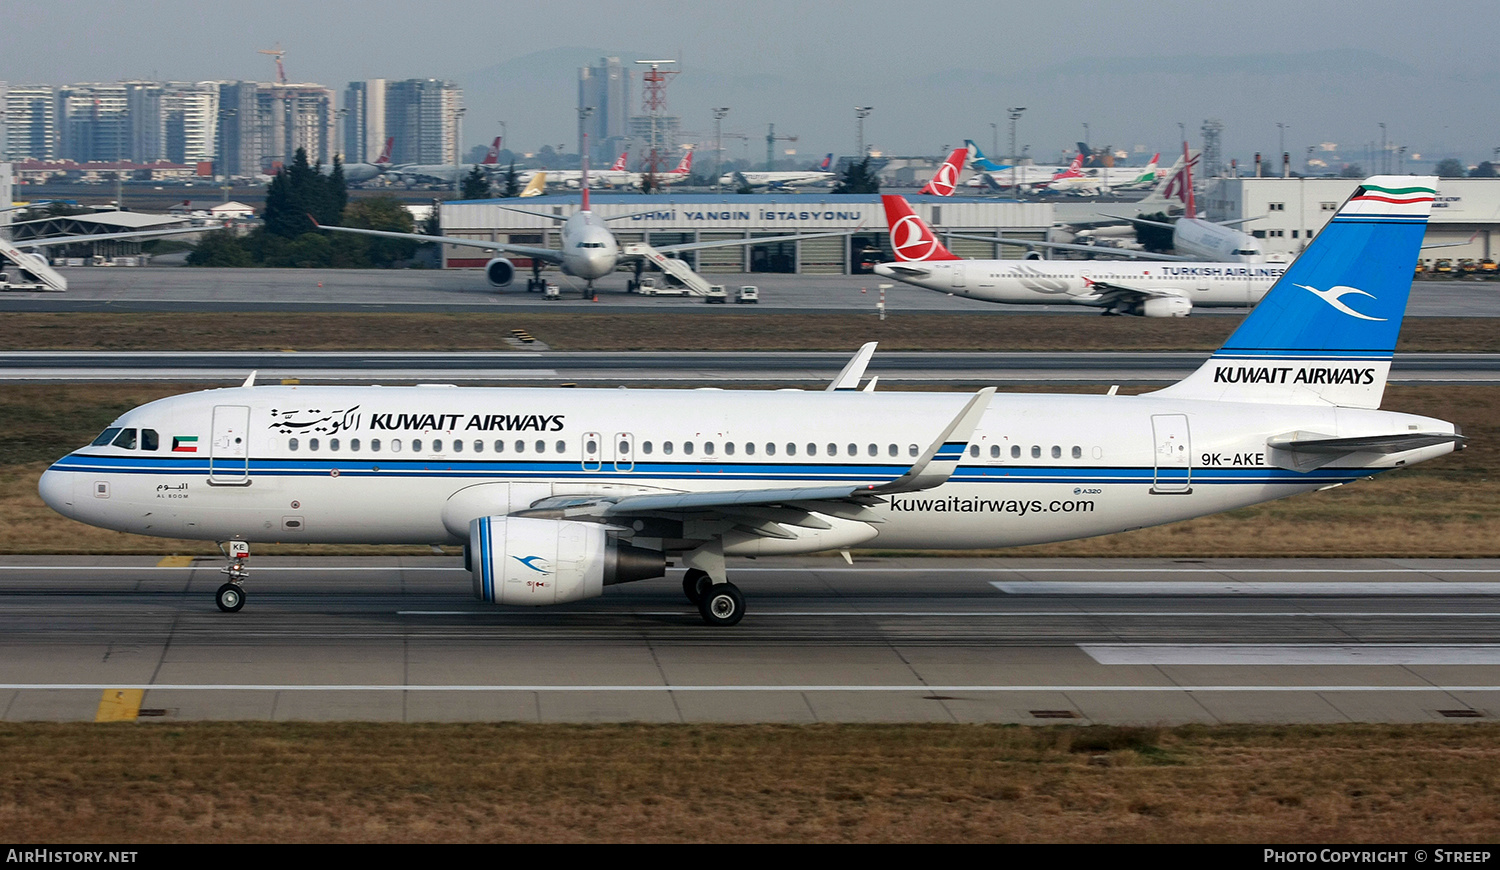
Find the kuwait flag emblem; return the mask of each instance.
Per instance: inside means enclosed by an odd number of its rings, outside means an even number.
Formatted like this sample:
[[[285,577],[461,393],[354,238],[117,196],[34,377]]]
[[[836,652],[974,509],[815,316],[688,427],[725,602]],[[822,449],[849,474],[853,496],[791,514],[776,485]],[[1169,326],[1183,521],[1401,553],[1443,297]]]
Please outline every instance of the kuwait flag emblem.
[[[197,452],[198,436],[174,436],[172,442],[172,452]]]

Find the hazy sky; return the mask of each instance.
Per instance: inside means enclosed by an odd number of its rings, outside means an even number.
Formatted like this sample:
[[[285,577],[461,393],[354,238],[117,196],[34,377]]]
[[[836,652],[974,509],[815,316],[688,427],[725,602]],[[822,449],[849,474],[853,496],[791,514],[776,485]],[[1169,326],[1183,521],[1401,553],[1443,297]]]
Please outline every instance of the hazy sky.
[[[422,5],[381,0],[265,0],[231,3],[214,0],[83,0],[69,4],[0,0],[0,81],[57,83],[122,79],[273,79],[273,61],[255,51],[281,44],[289,77],[341,89],[355,79],[433,77],[456,79],[466,90],[465,144],[489,141],[504,119],[512,146],[523,150],[575,141],[576,65],[599,55],[680,57],[683,71],[669,89],[669,104],[688,130],[711,137],[710,106],[731,106],[724,130],[749,136],[726,144],[732,154],[764,157],[767,123],[799,140],[777,145],[808,157],[856,150],[854,105],[873,105],[865,140],[887,153],[932,153],[968,137],[1007,150],[1006,106],[1026,105],[1017,136],[1037,157],[1052,157],[1082,137],[1087,122],[1095,145],[1168,150],[1178,138],[1179,121],[1193,134],[1206,117],[1224,121],[1227,157],[1278,149],[1277,121],[1285,124],[1286,146],[1300,162],[1307,147],[1330,141],[1355,160],[1382,135],[1425,155],[1486,159],[1500,142],[1495,102],[1500,66],[1490,38],[1466,38],[1466,24],[1487,35],[1493,28],[1493,5],[1474,2],[1262,2],[1240,4],[1164,1],[1107,4],[1042,2],[791,2],[697,3],[583,0],[517,3],[462,0]]]

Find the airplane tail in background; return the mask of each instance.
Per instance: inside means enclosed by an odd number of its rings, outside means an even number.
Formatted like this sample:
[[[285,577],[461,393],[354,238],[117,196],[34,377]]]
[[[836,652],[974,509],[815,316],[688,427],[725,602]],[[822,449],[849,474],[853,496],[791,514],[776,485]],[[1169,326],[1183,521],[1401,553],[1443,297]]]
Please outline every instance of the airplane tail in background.
[[[625,171],[627,167],[628,150],[621,153],[621,154],[608,170],[612,171]]]
[[[674,175],[684,176],[689,175],[693,157],[693,149],[688,149],[677,166],[670,173]]]
[[[928,194],[940,196],[952,196],[958,185],[968,153],[967,147],[954,149],[949,156],[938,168],[933,177],[918,193],[922,194]]]
[[[974,140],[965,139],[965,146],[969,153],[969,163],[978,172],[991,172],[1008,169],[1009,165],[997,164],[987,158]]]
[[[484,158],[481,165],[497,165],[498,162],[502,136],[497,136],[493,141]]]
[[[394,137],[388,137],[382,150],[376,159],[374,164],[381,165],[390,164],[393,150]]]
[[[886,194],[882,196],[893,252],[897,260],[905,262],[955,260],[961,259],[952,254],[937,238],[929,226],[914,212],[903,196]]]
[[[1138,213],[1143,214],[1161,212],[1186,211],[1188,199],[1187,190],[1190,179],[1187,174],[1188,167],[1196,163],[1200,156],[1199,152],[1189,151],[1187,158],[1179,157],[1173,165],[1164,174],[1160,174],[1156,185],[1147,196],[1137,203]]]
[[[546,175],[545,171],[538,170],[533,174],[531,179],[526,186],[517,196],[521,198],[539,196],[544,193],[546,184]]]
[[[1436,177],[1375,176],[1362,183],[1217,352],[1192,375],[1154,395],[1176,398],[1319,405],[1373,409],[1380,405],[1410,289],[1412,271],[1420,250],[1435,193]]]
[[[834,155],[830,151],[817,167],[817,171],[828,172],[830,169]]]

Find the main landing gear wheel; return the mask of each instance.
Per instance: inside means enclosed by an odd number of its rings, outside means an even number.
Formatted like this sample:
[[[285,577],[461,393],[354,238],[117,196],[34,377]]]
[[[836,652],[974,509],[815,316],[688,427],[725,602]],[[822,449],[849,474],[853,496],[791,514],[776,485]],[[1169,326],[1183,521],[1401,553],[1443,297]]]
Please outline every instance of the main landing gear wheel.
[[[682,583],[683,591],[689,602],[695,605],[700,605],[705,590],[711,582],[710,576],[704,571],[697,569],[690,569],[685,573]]]
[[[743,618],[745,605],[743,596],[736,586],[727,582],[709,586],[703,593],[699,606],[700,613],[705,623],[711,626],[731,626],[736,624]]]
[[[234,583],[225,583],[217,590],[216,597],[217,607],[224,612],[237,612],[244,606],[245,596],[242,588]]]

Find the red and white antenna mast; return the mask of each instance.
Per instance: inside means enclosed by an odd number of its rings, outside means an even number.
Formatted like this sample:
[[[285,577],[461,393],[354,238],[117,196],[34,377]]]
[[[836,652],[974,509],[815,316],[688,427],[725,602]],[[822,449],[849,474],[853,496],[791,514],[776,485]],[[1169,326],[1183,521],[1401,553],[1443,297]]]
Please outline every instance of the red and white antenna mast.
[[[658,174],[660,155],[660,135],[659,123],[666,110],[666,87],[672,77],[680,73],[677,69],[661,69],[666,65],[675,65],[677,61],[668,59],[636,60],[636,64],[650,67],[643,75],[643,111],[651,120],[650,149],[647,166],[648,176],[654,178]]]

